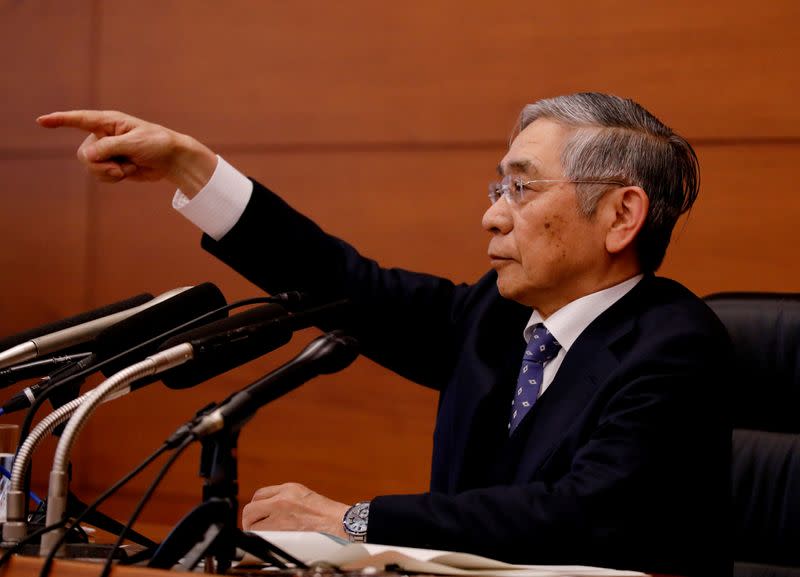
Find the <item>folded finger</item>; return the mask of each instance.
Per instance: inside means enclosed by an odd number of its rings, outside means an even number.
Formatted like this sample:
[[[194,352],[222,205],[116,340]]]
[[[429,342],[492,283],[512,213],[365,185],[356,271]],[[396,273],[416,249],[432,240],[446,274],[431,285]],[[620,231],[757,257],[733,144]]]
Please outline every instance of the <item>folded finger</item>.
[[[114,159],[121,161],[126,158],[131,152],[131,142],[128,136],[123,134],[118,136],[105,136],[88,145],[84,149],[84,155],[88,161],[97,163]]]
[[[256,490],[252,498],[252,501],[255,501],[268,499],[280,493],[282,489],[280,485],[276,485],[274,486],[269,486],[260,488]]]
[[[263,503],[255,503],[251,502],[243,507],[242,512],[242,526],[244,530],[249,530],[255,524],[268,518],[269,516],[269,510],[263,506]]]
[[[102,162],[98,163],[89,163],[87,167],[90,173],[103,182],[117,182],[125,178],[126,175],[119,163],[113,162]]]

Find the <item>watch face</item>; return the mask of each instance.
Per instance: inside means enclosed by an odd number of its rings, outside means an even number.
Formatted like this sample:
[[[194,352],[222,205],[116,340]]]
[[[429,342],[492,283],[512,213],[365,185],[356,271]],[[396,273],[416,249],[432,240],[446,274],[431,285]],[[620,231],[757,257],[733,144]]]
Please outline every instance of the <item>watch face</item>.
[[[345,528],[347,532],[356,535],[366,534],[367,529],[367,524],[369,513],[369,503],[364,503],[362,504],[358,504],[350,509],[347,514],[345,521]]]
[[[348,528],[351,532],[356,533],[361,533],[366,531],[367,527],[367,523],[363,519],[357,518],[355,519],[350,519],[348,522]]]

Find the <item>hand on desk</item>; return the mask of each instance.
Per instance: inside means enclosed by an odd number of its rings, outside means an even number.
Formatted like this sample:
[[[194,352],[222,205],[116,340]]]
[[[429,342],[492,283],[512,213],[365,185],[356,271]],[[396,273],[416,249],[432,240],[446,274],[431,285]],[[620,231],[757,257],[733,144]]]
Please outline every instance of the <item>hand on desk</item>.
[[[317,493],[298,483],[285,483],[285,484],[260,488],[255,493],[251,502],[243,508],[242,523],[244,531],[257,530],[279,530],[320,531],[347,538],[342,526],[342,519],[349,506],[332,500]]]

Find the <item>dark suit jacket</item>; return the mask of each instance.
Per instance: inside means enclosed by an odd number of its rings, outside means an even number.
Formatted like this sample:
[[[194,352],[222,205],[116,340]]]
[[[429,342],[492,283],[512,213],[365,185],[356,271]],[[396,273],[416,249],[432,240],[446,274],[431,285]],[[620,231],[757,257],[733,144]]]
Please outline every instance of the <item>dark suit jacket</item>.
[[[359,341],[364,355],[411,380],[440,390],[429,494],[374,497],[369,515],[370,542],[467,551],[520,563],[588,564],[676,574],[719,575],[729,573],[728,526],[731,433],[726,402],[729,344],[724,328],[703,301],[675,282],[648,274],[633,290],[594,320],[569,350],[554,380],[509,439],[507,428],[510,404],[525,344],[521,334],[532,310],[500,297],[493,272],[471,285],[458,285],[434,276],[384,268],[357,253],[349,244],[328,235],[257,182],[249,206],[235,227],[218,243],[204,236],[203,246],[267,292],[306,289],[326,299],[348,296],[355,304],[348,329]]]

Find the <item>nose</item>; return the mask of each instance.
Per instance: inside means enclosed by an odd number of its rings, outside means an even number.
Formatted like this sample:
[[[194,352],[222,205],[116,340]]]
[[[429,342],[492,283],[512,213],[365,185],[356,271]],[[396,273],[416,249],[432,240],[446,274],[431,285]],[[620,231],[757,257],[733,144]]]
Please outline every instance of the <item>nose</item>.
[[[482,227],[487,231],[494,235],[499,234],[507,234],[513,227],[513,221],[510,212],[510,206],[503,197],[487,208],[482,219]]]

